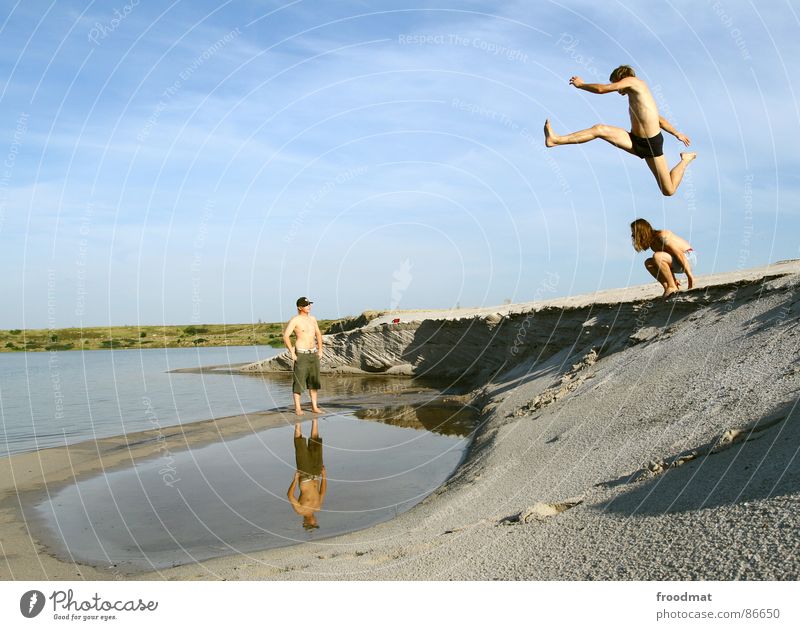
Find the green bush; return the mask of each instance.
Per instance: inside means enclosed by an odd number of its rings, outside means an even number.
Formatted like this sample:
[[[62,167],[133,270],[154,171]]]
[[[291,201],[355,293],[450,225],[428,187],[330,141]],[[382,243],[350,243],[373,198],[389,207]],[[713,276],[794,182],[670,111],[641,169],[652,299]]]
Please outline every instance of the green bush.
[[[63,344],[59,344],[53,343],[45,346],[45,350],[52,351],[63,351],[70,350],[74,347],[72,343]]]
[[[190,326],[182,330],[188,335],[193,335],[203,333],[208,333],[208,328]]]

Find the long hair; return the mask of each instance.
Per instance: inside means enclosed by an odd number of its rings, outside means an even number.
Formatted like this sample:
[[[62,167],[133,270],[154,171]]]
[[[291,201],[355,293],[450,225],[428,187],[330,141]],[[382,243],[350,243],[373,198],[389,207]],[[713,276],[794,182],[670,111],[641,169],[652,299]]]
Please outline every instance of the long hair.
[[[632,235],[633,246],[636,251],[640,252],[650,248],[651,243],[655,236],[655,231],[647,220],[640,218],[634,221],[630,224]]]
[[[621,65],[612,71],[610,76],[610,80],[613,84],[627,77],[634,77],[636,76],[635,72],[633,68],[627,65]]]

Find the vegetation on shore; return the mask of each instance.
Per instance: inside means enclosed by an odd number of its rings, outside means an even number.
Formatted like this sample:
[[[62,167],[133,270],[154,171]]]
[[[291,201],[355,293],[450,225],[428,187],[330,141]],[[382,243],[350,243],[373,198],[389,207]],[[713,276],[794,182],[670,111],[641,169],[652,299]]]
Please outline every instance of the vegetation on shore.
[[[161,348],[257,345],[283,346],[282,335],[285,323],[260,323],[256,324],[201,324],[177,326],[122,326],[54,329],[0,330],[0,351],[8,352],[23,351],[54,351],[141,348]],[[341,320],[318,320],[323,333]]]

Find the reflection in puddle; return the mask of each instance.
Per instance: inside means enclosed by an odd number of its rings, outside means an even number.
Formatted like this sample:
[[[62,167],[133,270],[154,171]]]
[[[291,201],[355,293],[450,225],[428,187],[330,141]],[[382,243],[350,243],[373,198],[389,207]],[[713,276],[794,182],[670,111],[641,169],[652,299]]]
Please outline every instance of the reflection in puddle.
[[[296,513],[302,517],[302,521],[304,529],[314,529],[319,527],[315,513],[321,509],[327,488],[327,478],[326,471],[323,461],[323,452],[322,439],[319,435],[318,428],[318,418],[313,418],[309,439],[303,437],[301,423],[295,424],[294,439],[294,445],[296,469],[292,483],[287,494],[290,502]],[[299,489],[299,496],[295,497],[295,489]]]
[[[393,426],[425,430],[448,436],[466,437],[474,430],[477,425],[478,414],[474,408],[460,405],[403,405],[399,406],[362,410],[356,411],[354,415],[361,419],[380,422]]]
[[[38,538],[58,555],[69,560],[131,572],[201,561],[218,556],[242,553],[312,541],[360,529],[385,521],[412,507],[441,485],[460,462],[469,440],[444,434],[358,419],[349,414],[329,414],[318,419],[318,440],[309,440],[313,430],[310,418],[301,424],[299,439],[296,426],[281,427],[169,455],[170,479],[164,477],[165,457],[155,457],[138,463],[135,467],[112,471],[78,481],[24,511]],[[432,424],[442,427],[441,418]]]

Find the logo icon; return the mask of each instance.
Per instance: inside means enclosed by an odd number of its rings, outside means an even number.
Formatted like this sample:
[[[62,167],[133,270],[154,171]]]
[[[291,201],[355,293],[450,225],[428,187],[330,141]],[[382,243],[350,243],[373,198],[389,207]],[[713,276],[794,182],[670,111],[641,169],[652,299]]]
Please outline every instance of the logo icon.
[[[45,597],[43,593],[37,590],[32,590],[25,593],[20,600],[20,610],[23,616],[27,618],[32,618],[37,616],[42,610],[45,604]]]

